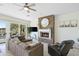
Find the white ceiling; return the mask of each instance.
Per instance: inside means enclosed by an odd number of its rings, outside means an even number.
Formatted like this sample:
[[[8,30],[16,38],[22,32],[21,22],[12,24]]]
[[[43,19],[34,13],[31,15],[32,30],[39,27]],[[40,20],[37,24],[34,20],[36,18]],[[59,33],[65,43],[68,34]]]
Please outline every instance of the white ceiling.
[[[3,14],[14,17],[27,20],[32,20],[42,16],[53,15],[59,15],[72,12],[76,12],[79,11],[79,3],[69,3],[71,4],[65,3],[36,3],[36,6],[31,7],[37,10],[36,12],[32,11],[30,12],[32,13],[27,13],[26,11],[22,10],[22,7],[14,5],[16,4],[14,2],[14,4],[12,3],[3,3],[1,4],[0,5],[0,13]],[[20,3],[16,3],[19,5],[25,5],[21,3]],[[31,16],[28,16],[29,15]]]

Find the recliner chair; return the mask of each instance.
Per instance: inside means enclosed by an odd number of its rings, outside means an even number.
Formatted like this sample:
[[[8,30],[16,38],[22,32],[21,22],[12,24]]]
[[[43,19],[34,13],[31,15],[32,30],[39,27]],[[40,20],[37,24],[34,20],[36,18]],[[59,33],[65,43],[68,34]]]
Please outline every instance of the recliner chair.
[[[55,45],[50,45],[49,43],[48,48],[48,53],[52,56],[66,56],[67,55],[69,51],[72,47],[74,43],[74,41],[72,40],[65,40],[67,41],[63,41],[62,43]]]

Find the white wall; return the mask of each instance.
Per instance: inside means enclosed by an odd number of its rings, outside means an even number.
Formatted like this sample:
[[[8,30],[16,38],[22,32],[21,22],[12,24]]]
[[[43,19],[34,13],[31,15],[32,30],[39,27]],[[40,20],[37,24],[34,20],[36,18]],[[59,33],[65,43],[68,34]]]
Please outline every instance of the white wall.
[[[57,42],[59,41],[60,42],[64,40],[73,40],[77,43],[78,43],[77,40],[78,38],[79,40],[79,12],[73,12],[75,13],[70,13],[57,16],[56,17],[56,21],[54,22],[56,22],[55,26],[56,24],[55,29],[55,38]],[[72,20],[77,20],[77,22],[78,26],[76,27],[59,27],[60,23],[60,22],[67,21],[68,21],[70,20],[74,21]]]
[[[34,27],[38,27],[38,19],[37,18],[33,20],[31,20],[31,25],[29,26]]]

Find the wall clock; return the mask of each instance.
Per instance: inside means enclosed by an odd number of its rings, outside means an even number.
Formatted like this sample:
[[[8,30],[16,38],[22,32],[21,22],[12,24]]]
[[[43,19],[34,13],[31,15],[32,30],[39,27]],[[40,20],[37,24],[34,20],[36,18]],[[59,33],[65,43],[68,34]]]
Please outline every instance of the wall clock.
[[[52,28],[53,30],[54,24],[54,16],[52,15],[48,16],[42,17],[39,18],[39,22],[38,25],[39,23],[39,28],[42,29],[47,29]]]
[[[47,27],[49,25],[49,21],[48,18],[43,18],[41,22],[41,26],[43,27]]]

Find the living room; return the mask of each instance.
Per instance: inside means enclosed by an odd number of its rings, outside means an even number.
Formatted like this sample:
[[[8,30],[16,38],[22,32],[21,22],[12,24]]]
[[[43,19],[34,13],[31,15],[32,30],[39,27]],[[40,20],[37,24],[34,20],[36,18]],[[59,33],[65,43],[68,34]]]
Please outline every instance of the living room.
[[[0,55],[3,56],[79,56],[79,36],[78,38],[79,33],[78,29],[79,25],[79,3],[1,3],[0,6]],[[69,45],[65,46],[60,53],[60,51],[58,50],[59,52],[53,50],[56,49],[54,50],[58,49],[52,46],[57,44],[58,46],[62,44],[63,45],[65,45],[61,43],[64,42],[67,41],[68,44],[69,42]],[[67,47],[67,52],[64,52],[66,49]],[[29,10],[25,10],[26,7]],[[65,50],[64,49],[65,47]]]

